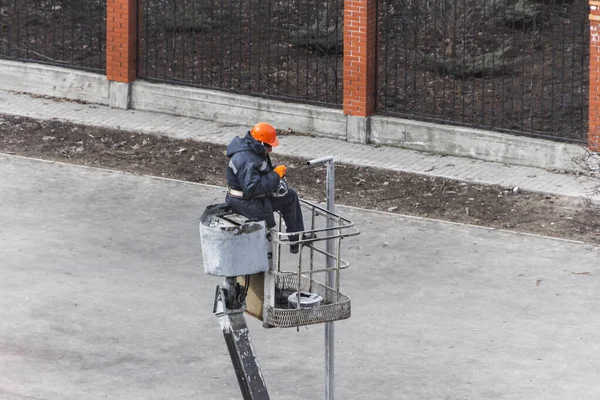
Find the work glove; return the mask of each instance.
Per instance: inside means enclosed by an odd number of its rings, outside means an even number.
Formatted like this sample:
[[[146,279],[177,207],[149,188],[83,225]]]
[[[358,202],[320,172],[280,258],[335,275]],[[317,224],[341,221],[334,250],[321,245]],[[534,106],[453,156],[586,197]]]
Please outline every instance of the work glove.
[[[284,165],[278,165],[278,166],[274,168],[274,172],[276,172],[280,178],[280,179],[284,177],[285,176],[287,171],[287,167]]]

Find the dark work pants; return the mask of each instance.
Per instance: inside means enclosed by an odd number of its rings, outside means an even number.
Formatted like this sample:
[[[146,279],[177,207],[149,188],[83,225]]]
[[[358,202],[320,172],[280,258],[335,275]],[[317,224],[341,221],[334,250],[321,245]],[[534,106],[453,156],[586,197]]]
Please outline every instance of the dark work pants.
[[[304,231],[304,225],[301,207],[296,191],[289,187],[286,195],[282,197],[274,197],[270,198],[273,211],[279,211],[282,215],[287,228],[287,233],[290,233]]]
[[[276,223],[272,212],[277,211],[281,213],[287,228],[287,233],[299,232],[304,230],[304,226],[302,212],[297,193],[294,189],[288,188],[287,195],[280,197],[275,197],[248,199],[249,200],[227,196],[226,201],[232,208],[234,212],[254,220],[265,220],[269,228],[275,227]],[[297,240],[297,237],[291,236],[290,240]]]

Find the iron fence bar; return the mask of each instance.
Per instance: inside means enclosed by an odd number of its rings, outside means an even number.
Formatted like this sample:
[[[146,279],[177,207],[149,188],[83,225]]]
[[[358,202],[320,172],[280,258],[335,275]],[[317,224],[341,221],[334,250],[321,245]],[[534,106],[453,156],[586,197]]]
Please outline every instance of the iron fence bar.
[[[21,31],[20,27],[21,27],[20,9],[17,6],[17,0],[15,0],[13,7],[18,11],[16,11],[17,17],[17,34],[16,49],[17,57],[15,58],[19,58],[20,41]],[[63,25],[63,29],[64,31],[64,27]],[[25,57],[26,59],[29,57]]]
[[[564,55],[565,47],[565,40],[564,42],[565,34],[565,24],[563,23],[559,25],[561,25],[561,53],[562,51],[561,58],[561,79],[560,86],[561,84],[560,102],[560,106],[561,110],[564,110],[564,83],[565,77],[564,78],[565,67],[565,59]],[[559,132],[563,132],[563,118],[560,118]],[[564,0],[562,2],[562,10],[564,14],[565,5]]]
[[[301,25],[301,20],[300,3],[298,0],[298,15],[297,19],[298,25],[297,23],[296,31],[297,41],[300,41],[299,33],[300,33],[299,28]],[[300,72],[299,68],[296,68],[296,96],[299,97],[299,88],[300,76]],[[298,50],[296,48],[296,66],[300,66],[300,54]]]
[[[90,47],[90,50],[94,50],[91,47],[92,43],[91,36],[86,37],[88,38],[81,38],[81,42],[80,53],[83,59],[84,54],[83,53],[83,49],[85,49],[85,47],[83,45],[83,43],[87,42],[88,46],[89,49]],[[91,20],[90,18],[87,22],[89,26],[90,28],[91,26]],[[92,52],[92,56],[90,58],[89,57],[90,63],[93,58],[93,54]],[[90,12],[92,11],[91,8],[93,7],[90,7]],[[89,17],[89,14],[86,15]],[[84,30],[81,31],[84,32]]]
[[[485,54],[482,58],[481,84],[481,118],[480,122],[482,126],[485,125],[485,94],[486,90],[485,83],[485,75],[486,71],[485,66],[486,61]],[[487,38],[486,29],[486,24],[484,22],[482,26],[484,42],[485,42]],[[483,12],[484,18],[486,14],[486,1],[482,1],[482,6]],[[485,48],[483,51],[485,52]]]
[[[30,57],[29,52],[29,45],[30,41],[29,36],[29,25],[28,23],[25,27],[25,57],[28,58]],[[28,0],[25,0],[25,9],[27,10],[29,9],[29,5]]]
[[[474,122],[476,119],[476,108],[475,110],[476,98],[474,94],[470,97],[472,97],[471,102],[471,106],[472,118]],[[471,85],[473,89],[473,91],[477,83],[475,73],[476,75],[476,71],[473,67],[471,74]],[[468,25],[473,30],[473,34],[476,27],[472,25]],[[467,23],[466,20],[467,16],[465,10],[465,23]],[[466,51],[465,53],[465,63],[466,61]]]
[[[273,25],[268,25],[267,30],[267,55],[266,53],[267,60],[266,67],[267,74],[267,78],[269,78],[271,69],[271,57],[270,53],[271,43],[270,44],[271,36],[271,26]],[[271,21],[272,16],[271,15],[271,0],[267,0],[267,21]],[[270,85],[267,84],[267,95],[271,94]],[[278,74],[275,74],[277,80],[278,78]],[[278,44],[278,39],[277,42]]]
[[[61,60],[65,60],[65,51],[67,47],[66,34],[67,36],[66,29],[66,24],[62,24],[62,39],[61,44],[62,42],[61,50],[61,54],[60,58]],[[66,15],[65,18],[66,20]]]
[[[47,17],[46,7],[45,6],[43,10],[44,22],[43,35],[44,39],[42,44],[43,46],[43,50],[37,48],[37,40],[36,43],[36,51],[41,51],[44,53],[42,54],[47,54],[46,43],[47,29],[46,25]],[[38,26],[36,23],[36,37],[39,37],[40,34],[38,30]],[[41,8],[41,4],[38,3],[39,11]],[[91,7],[90,10],[91,12]]]
[[[491,100],[492,104],[490,112],[490,122],[492,126],[495,126],[495,76],[496,58],[496,54],[494,51],[492,54],[492,61],[491,84]],[[491,36],[496,38],[496,33],[495,24],[492,24],[491,31]],[[492,0],[492,9],[495,10],[496,8],[496,0]]]
[[[184,81],[186,79],[186,54],[187,56],[186,47],[186,40],[182,40],[181,44],[183,51],[182,50],[181,69],[181,73]],[[184,22],[183,24],[184,26],[180,29],[186,30],[185,21],[188,21],[187,6],[187,1],[183,0],[181,4],[182,4],[181,11],[182,9],[181,17]],[[179,38],[175,35],[174,42],[175,46],[176,46]],[[179,59],[174,57],[174,59],[177,63]],[[194,30],[193,25],[189,29]],[[174,53],[177,54],[175,47],[174,48]],[[173,66],[177,68],[177,65]],[[177,70],[174,68],[174,72]]]
[[[155,35],[155,43],[154,54],[155,60],[154,67],[154,71],[158,74],[158,64],[159,66],[158,59],[158,55],[160,46],[159,43],[159,35]],[[154,8],[154,17],[155,29],[159,30],[158,29],[159,24],[158,17],[158,12],[157,8]],[[166,35],[166,31],[164,34]]]
[[[8,42],[5,38],[4,41],[1,36],[0,39],[0,55],[8,53],[8,43],[10,40],[9,38]],[[2,33],[3,37],[5,32],[2,30],[6,29],[6,36],[10,37],[10,25],[6,25],[8,26],[0,26],[0,33]],[[0,10],[4,8],[3,4],[3,0],[0,0]]]
[[[431,112],[435,114],[436,103],[437,95],[437,77],[435,77],[435,72],[437,69],[437,63],[438,49],[437,42],[438,44],[437,31],[437,19],[438,15],[437,8],[437,3],[439,2],[434,2],[433,5],[433,59],[432,66],[431,70],[433,71],[432,76],[433,96],[433,100]]]
[[[138,31],[140,31],[143,26],[144,36],[143,41],[145,49],[149,48],[149,26],[150,24],[148,20],[146,23],[143,23],[143,18],[141,14],[138,18],[139,18]],[[141,67],[145,69],[145,74],[148,75],[148,66],[149,64],[146,52],[142,51],[142,47],[140,45],[139,52],[139,58],[143,64]],[[146,15],[148,15],[149,9],[149,1],[145,1],[145,7]],[[141,68],[140,71],[141,73]]]
[[[457,6],[456,8],[457,3],[455,2],[452,7],[453,22],[452,25],[452,39],[453,37],[451,49],[452,59],[452,69],[456,72],[456,56],[457,58],[456,51],[456,35],[457,17],[456,19],[457,11]],[[452,93],[451,118],[453,121],[456,117],[456,80],[452,78]]]
[[[398,93],[399,89],[398,80],[398,66],[394,69],[394,91],[393,100],[394,108],[397,109],[398,107]],[[394,35],[394,57],[395,63],[393,64],[397,66],[400,64],[399,56],[400,52],[399,51],[398,35]],[[387,47],[386,52],[385,59],[386,57],[386,63],[385,67],[386,75],[389,73],[389,65],[387,65],[387,59],[388,61],[387,52]],[[388,89],[387,86],[384,90],[386,96],[384,100],[385,104],[389,104],[387,98]],[[398,13],[394,11],[394,20],[396,23],[396,27],[398,22]],[[387,13],[388,15],[389,8]],[[406,46],[403,47],[406,49]]]
[[[340,2],[343,0],[335,0],[336,6],[335,30],[336,35],[335,54],[336,54],[334,62],[335,62],[337,67],[339,56],[337,38],[339,35],[338,33],[340,29],[338,16],[342,14],[340,11]],[[336,73],[335,85],[336,83],[336,90],[334,91],[335,95],[335,99],[334,103],[337,104],[339,103],[339,92],[337,89],[337,83],[338,77]],[[333,70],[335,74],[338,69],[335,68]]]
[[[573,44],[571,48],[571,63],[570,70],[575,71],[575,61],[576,53],[575,55],[576,43],[576,31],[574,23],[571,27],[571,40]],[[570,89],[571,94],[575,93],[575,78],[576,77],[572,76],[571,83],[571,91]],[[575,113],[571,112],[571,127],[576,125]],[[575,11],[575,6],[573,5],[571,9],[573,17],[578,14]],[[574,94],[573,99],[575,98]]]
[[[252,57],[252,29],[248,29],[248,77],[252,76],[251,75]],[[252,0],[248,0],[249,18],[251,24],[252,22]],[[252,80],[248,79],[248,91],[252,90],[251,85],[251,81]]]
[[[224,62],[219,62],[220,68],[220,80],[218,86],[223,89],[225,81],[224,72]],[[224,40],[223,35],[219,35],[220,43],[220,54],[219,52],[220,57],[223,61],[225,60],[224,53]],[[224,7],[222,2],[219,2],[220,15],[220,19],[219,24],[221,27],[224,22],[224,16],[223,11]],[[229,0],[230,2],[233,0]]]
[[[443,69],[442,84],[442,98],[444,99],[442,102],[442,108],[441,112],[445,117],[446,111],[446,100],[445,102],[446,94],[446,78],[447,74],[446,65],[446,42],[447,34],[446,27],[447,29],[447,24],[445,19],[443,19],[443,26],[442,33],[443,37],[442,44]],[[446,4],[445,0],[441,2],[441,8],[442,8],[441,12],[442,16],[447,16]]]
[[[388,81],[389,83],[388,75],[389,71],[388,62],[389,57],[388,56],[388,49],[390,48],[389,43],[389,39],[390,35],[386,34],[384,39],[385,43],[384,52],[384,60],[383,64],[384,70],[384,77],[385,75],[384,82],[384,104],[388,105]],[[388,15],[389,10],[388,7],[388,3],[386,3],[385,15]],[[383,31],[387,32],[387,27],[384,27]],[[393,48],[397,51],[397,45]],[[384,23],[388,22],[384,19]],[[396,107],[395,103],[393,107]]]
[[[329,97],[329,75],[327,71],[327,62],[324,67],[325,72],[324,76],[325,80],[325,99],[326,101]],[[330,16],[329,11],[329,2],[325,2],[325,20],[327,25],[329,24],[329,20]],[[326,45],[326,49],[330,49],[330,39],[329,30],[325,40]],[[337,33],[336,31],[336,35],[337,37]],[[318,67],[317,70],[318,72]]]
[[[100,59],[99,63],[106,69],[106,45],[103,49],[101,45],[105,42],[107,35],[107,26],[106,22],[100,23],[101,29],[98,33],[98,43],[99,59]],[[98,17],[100,21],[104,18],[106,11],[101,5],[98,11]],[[140,20],[138,22],[138,26],[141,26],[141,7],[138,8],[139,16]],[[140,41],[138,37],[138,49],[141,49]]]
[[[551,80],[551,110],[554,110],[554,92],[555,78],[554,80],[555,70],[556,51],[555,44],[555,30],[553,29],[551,30],[552,44],[553,42],[552,49],[552,57]],[[555,7],[553,1],[552,8],[552,17],[551,15],[552,26],[554,27],[556,26],[555,21]],[[555,113],[551,111],[551,126],[555,126]]]
[[[210,81],[212,84],[212,79],[206,77],[207,71],[210,76],[212,76],[210,66],[209,68],[208,62],[206,57],[207,51],[206,45],[207,41],[205,37],[202,37],[201,44],[201,53],[200,64],[201,70],[200,69],[201,82],[202,85],[208,84],[204,82]],[[200,0],[200,10],[202,19],[199,23],[204,24],[206,19],[205,17],[206,9],[204,0]],[[212,35],[210,40],[212,43]]]
[[[310,12],[311,8],[309,3],[307,1],[306,8],[307,12],[306,23],[307,34],[306,37],[306,41],[307,51],[310,47],[310,43],[309,41],[310,35]],[[309,65],[309,58],[307,55],[306,60],[306,75],[305,90],[308,97],[309,87],[308,85],[309,81],[308,77]],[[318,84],[318,79],[317,82]]]
[[[229,30],[229,63],[230,71],[228,75],[229,75],[229,83],[228,87],[229,89],[233,88],[233,32],[233,24],[229,23],[231,24],[228,24]],[[232,16],[233,14],[233,0],[229,0],[229,15]]]
[[[94,51],[93,44],[93,39],[94,37],[92,32],[90,32],[89,41],[89,47],[92,52],[92,54],[96,53],[99,58],[100,56],[100,48],[96,51]],[[94,16],[93,18],[94,12],[93,7],[90,7],[89,20],[90,27],[92,27],[94,23]],[[93,57],[94,56],[90,57],[90,68],[93,63]]]
[[[277,36],[277,42],[276,61],[275,66],[276,64],[276,70],[275,74],[276,78],[276,92],[280,92],[281,76],[281,72],[280,68],[281,62],[281,48],[283,44],[281,40],[283,35],[278,33]],[[277,9],[277,6],[282,6],[280,5],[284,2],[276,2],[275,4]],[[278,23],[277,26],[279,30],[279,20],[277,20]],[[270,94],[272,93],[267,93]]]
[[[87,44],[88,48],[92,51],[92,55],[89,59],[89,60],[90,65],[93,59],[93,45],[92,40],[93,36],[89,35],[87,39]],[[93,13],[93,7],[89,7],[89,13],[87,13],[89,27],[91,28],[93,23],[92,20],[91,16]],[[83,49],[84,47],[82,45],[82,57],[83,55]]]
[[[466,99],[465,90],[466,79],[464,77],[461,81],[461,92],[463,95],[461,96],[462,100],[462,107],[461,116],[462,122],[466,122],[465,121]],[[463,44],[462,55],[462,65],[465,66],[466,54],[466,46]],[[466,29],[463,27],[462,34],[463,43],[466,43]],[[465,27],[466,21],[466,16],[463,12],[463,21],[462,26]],[[463,6],[465,10],[467,6],[466,0],[463,0]]]
[[[30,41],[31,43],[30,36],[30,31],[29,24],[26,25],[25,36],[25,41],[26,57],[29,58],[30,56]],[[27,11],[29,8],[29,4],[28,0],[25,0],[25,5]]]
[[[173,14],[173,29],[170,34],[166,36],[169,44],[169,50],[172,52],[169,57],[169,51],[166,56],[170,58],[171,62],[169,65],[166,65],[165,72],[165,77],[173,76],[173,73],[176,73],[177,67],[177,31],[185,27],[180,28],[178,27],[177,6],[177,2],[174,1]]]
[[[408,109],[408,93],[410,88],[409,75],[408,73],[409,69],[409,60],[408,47],[406,42],[404,48],[404,77],[403,94],[404,92],[403,101],[403,109],[406,110]],[[407,42],[409,37],[409,24],[407,20],[404,24],[404,36],[403,41]],[[396,20],[398,26],[399,13],[396,13]],[[417,57],[413,56],[412,58],[414,59]],[[396,49],[399,48],[397,44]]]
[[[7,24],[7,25],[0,27],[0,29],[4,29],[5,31],[0,30],[0,32],[8,38],[3,40],[0,37],[0,55],[5,54],[10,54],[9,46],[11,33],[10,32],[10,24]],[[4,9],[4,5],[3,0],[0,0],[0,9]],[[7,5],[6,9],[10,8]]]
[[[525,113],[525,98],[526,92],[525,90],[526,86],[525,80],[526,74],[525,65],[526,67],[525,56],[526,55],[523,50],[521,53],[521,95],[519,98],[521,107],[520,114],[520,120],[523,126],[527,125],[526,124]],[[522,24],[522,42],[526,42],[526,31],[525,24]],[[532,129],[531,120],[529,118],[529,129]],[[516,3],[514,3],[513,7],[516,11]]]
[[[8,39],[7,48],[8,56],[10,57],[12,53],[12,51],[11,47],[13,34],[12,29],[12,24],[8,24],[8,30],[7,35]],[[18,18],[18,14],[17,17],[17,26],[19,26]],[[18,30],[17,32],[17,43],[18,41]],[[8,0],[8,4],[10,4],[10,0]]]
[[[71,63],[75,62],[74,61],[75,49],[74,50],[75,36],[75,30],[71,28],[71,40],[70,44],[71,52],[70,50],[71,58]],[[75,13],[75,8],[71,6],[71,18],[72,26],[74,27],[76,26]]]
[[[238,31],[239,53],[239,64],[238,68],[239,76],[239,82],[240,90],[242,87],[242,66],[244,63],[242,62],[243,58],[242,34],[242,26],[241,22],[238,26]],[[239,0],[239,13],[240,17],[242,15],[243,3],[244,0]]]
[[[316,2],[316,13],[315,11],[316,19],[316,52],[319,53],[320,51],[320,44],[319,39],[320,27],[319,22],[320,24],[319,2]],[[316,84],[316,97],[318,98],[320,94],[319,85],[320,80],[318,70],[319,72],[319,59],[318,56],[315,60],[315,66],[316,72],[315,74],[317,78]],[[307,95],[308,93],[308,84],[309,82],[307,78]],[[307,53],[307,60],[309,60],[309,56]],[[309,19],[310,22],[310,18]]]
[[[164,53],[166,58],[169,59],[169,54],[168,31],[167,27],[168,19],[168,15],[163,18],[162,19],[163,27],[164,49]],[[163,71],[163,76],[166,80],[168,77],[167,73],[168,69],[168,64],[164,62]],[[174,1],[173,3],[173,15],[175,15],[176,8],[176,4]],[[175,16],[173,16],[173,21],[174,27],[175,29],[175,19],[174,21]],[[158,14],[158,9],[157,12]]]
[[[504,94],[505,92],[506,83],[505,79],[505,75],[503,72],[501,81],[502,91],[501,107],[500,128],[504,130],[505,118],[504,119],[505,112],[505,103],[506,103]],[[506,50],[506,39],[507,33],[503,33],[502,42],[503,54]],[[507,0],[503,0],[503,19],[506,19]],[[502,57],[502,71],[505,71],[506,66],[505,61],[505,57]]]
[[[257,33],[257,37],[256,41],[259,45],[255,46],[256,48],[257,61],[256,64],[257,77],[256,82],[256,90],[260,92],[261,90],[261,44],[260,46],[261,40],[261,33],[262,29],[258,28],[260,29],[256,29]],[[258,15],[261,15],[261,7],[262,1],[257,2]]]
[[[541,76],[544,77],[545,75],[545,49],[542,49],[541,56]],[[539,25],[541,42],[544,43],[545,25],[542,20]],[[542,94],[540,102],[541,114],[543,118],[544,115],[544,110],[545,96],[542,90]]]
[[[208,70],[210,86],[215,87],[214,80],[214,66],[211,59],[207,57]],[[215,1],[211,1],[209,0],[210,4],[210,19],[214,24],[215,18]],[[215,33],[213,29],[210,30],[211,34],[210,40],[211,50],[211,54],[215,43]]]
[[[286,46],[286,65],[289,69],[289,64],[291,64],[290,45]],[[290,75],[287,70],[286,73],[286,93],[290,93]],[[287,44],[291,43],[291,33],[290,24],[287,24]],[[287,15],[291,15],[291,0],[287,0]]]
[[[588,47],[590,42],[590,38],[589,37],[590,33],[589,29],[585,29],[586,24],[581,24],[581,42],[582,40],[581,46],[583,49]],[[581,56],[581,77],[586,76],[585,71],[585,55],[582,51]],[[586,11],[582,13],[584,21],[588,15],[587,7],[587,3],[581,7]],[[581,105],[585,104],[585,91],[581,89]],[[586,117],[583,113],[584,110],[582,110],[581,115],[583,121]]]

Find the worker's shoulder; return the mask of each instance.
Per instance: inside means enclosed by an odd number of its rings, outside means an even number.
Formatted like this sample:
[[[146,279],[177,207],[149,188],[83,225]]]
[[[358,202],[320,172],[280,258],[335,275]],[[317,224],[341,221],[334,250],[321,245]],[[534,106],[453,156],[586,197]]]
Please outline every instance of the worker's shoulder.
[[[249,163],[261,165],[266,161],[266,159],[252,150],[253,149],[246,149],[235,153],[231,155],[231,160],[235,163]]]

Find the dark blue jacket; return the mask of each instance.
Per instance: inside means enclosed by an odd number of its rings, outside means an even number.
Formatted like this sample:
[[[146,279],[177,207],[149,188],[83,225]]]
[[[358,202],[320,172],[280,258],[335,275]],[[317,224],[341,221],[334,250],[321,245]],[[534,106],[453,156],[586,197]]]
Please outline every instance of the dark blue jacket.
[[[264,146],[248,133],[243,138],[235,137],[227,147],[226,154],[230,159],[227,171],[227,180],[228,186],[234,189],[243,191],[244,197],[251,198],[261,195],[269,194],[278,188],[280,179],[277,173],[273,171],[273,167],[270,159],[264,150]]]
[[[233,207],[233,211],[252,219],[266,220],[269,227],[274,226],[275,224],[271,202],[268,196],[278,187],[280,179],[277,173],[273,171],[273,166],[269,157],[261,143],[253,138],[249,132],[242,138],[236,136],[227,147],[226,155],[230,158],[227,170],[227,182],[229,187],[243,192],[245,200],[231,196],[227,196],[226,202]]]

